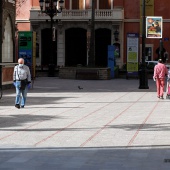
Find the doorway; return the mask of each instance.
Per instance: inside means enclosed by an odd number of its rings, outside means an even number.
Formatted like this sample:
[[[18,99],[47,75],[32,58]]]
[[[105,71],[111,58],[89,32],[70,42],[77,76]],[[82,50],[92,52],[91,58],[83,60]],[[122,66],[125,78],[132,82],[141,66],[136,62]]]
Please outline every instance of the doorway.
[[[153,56],[154,56],[153,53],[153,44],[145,44],[145,59],[146,61],[150,61],[155,60]],[[140,57],[139,61],[142,62],[142,44],[140,44]]]
[[[41,32],[42,42],[41,40],[42,45],[41,52],[42,55],[40,56],[42,57],[41,60],[41,65],[43,66],[47,66],[45,65],[51,64],[51,60],[53,64],[57,65],[57,29],[55,33],[56,36],[55,41],[51,41],[51,29],[49,28],[45,28],[47,29],[43,29]]]
[[[111,45],[111,31],[110,29],[102,28],[101,29],[97,29],[95,32],[95,62],[96,66],[101,67],[107,67],[108,49],[108,45]]]
[[[71,28],[67,30],[66,29],[65,36],[65,66],[78,66],[76,65],[81,64],[82,66],[86,66],[87,58],[87,52],[86,47],[87,49],[86,34],[86,30],[81,28]]]

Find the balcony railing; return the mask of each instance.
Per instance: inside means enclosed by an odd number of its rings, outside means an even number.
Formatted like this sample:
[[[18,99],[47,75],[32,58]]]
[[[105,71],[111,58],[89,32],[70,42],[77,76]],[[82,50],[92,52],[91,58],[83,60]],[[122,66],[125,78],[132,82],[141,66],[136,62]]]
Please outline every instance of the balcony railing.
[[[91,19],[91,12],[93,12],[89,9],[90,10],[63,10],[63,12],[59,14],[57,15],[59,16],[54,16],[54,19],[69,20],[79,20],[84,21],[82,20],[87,20]],[[95,20],[104,20],[106,21],[121,20],[119,21],[123,20],[124,16],[124,12],[123,9],[115,8],[117,9],[109,10],[95,10]],[[39,9],[31,9],[30,12],[30,21],[34,21],[50,19],[48,18],[50,17],[45,14],[42,14]]]

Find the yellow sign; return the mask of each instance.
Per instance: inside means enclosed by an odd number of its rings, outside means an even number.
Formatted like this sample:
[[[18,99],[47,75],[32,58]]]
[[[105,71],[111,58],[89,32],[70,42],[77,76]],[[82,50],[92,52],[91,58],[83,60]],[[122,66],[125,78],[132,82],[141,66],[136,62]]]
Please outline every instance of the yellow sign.
[[[128,33],[127,36],[127,72],[130,73],[134,74],[138,73],[138,54],[139,38],[139,34],[137,33]]]
[[[127,64],[127,68],[128,72],[138,72],[138,62],[128,62]]]
[[[154,0],[145,0],[145,15],[148,16],[153,16],[154,14]],[[143,3],[142,5],[143,0],[140,0],[140,13],[142,17],[142,11]]]
[[[138,60],[137,56],[137,52],[128,52],[128,61],[131,62],[137,62]]]

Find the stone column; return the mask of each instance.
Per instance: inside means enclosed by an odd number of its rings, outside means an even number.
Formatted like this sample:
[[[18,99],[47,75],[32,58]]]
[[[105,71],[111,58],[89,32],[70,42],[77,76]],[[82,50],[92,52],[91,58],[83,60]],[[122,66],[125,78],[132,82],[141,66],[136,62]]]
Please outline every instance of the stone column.
[[[65,54],[65,50],[64,52],[65,48],[65,43],[64,38],[65,34],[63,30],[63,28],[62,21],[59,21],[58,24],[58,29],[57,34],[58,32],[57,47],[57,66],[65,66],[65,56],[64,58]]]
[[[111,11],[113,8],[113,4],[114,0],[111,0]]]
[[[72,0],[70,0],[69,9],[72,10]]]

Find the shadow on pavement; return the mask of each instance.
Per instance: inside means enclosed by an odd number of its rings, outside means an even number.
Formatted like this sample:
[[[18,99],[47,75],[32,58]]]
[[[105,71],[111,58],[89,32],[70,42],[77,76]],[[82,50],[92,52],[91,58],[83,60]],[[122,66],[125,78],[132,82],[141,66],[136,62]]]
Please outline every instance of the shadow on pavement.
[[[156,145],[154,146],[150,146],[124,147],[105,147],[77,148],[6,148],[0,150],[0,169],[35,170],[169,170],[170,162],[170,152],[168,152],[170,145]]]
[[[20,114],[16,115],[3,116],[1,113],[0,118],[0,131],[4,131],[5,130],[1,128],[8,127],[6,128],[12,127],[19,126],[23,127],[23,123],[24,124],[35,122],[37,123],[37,124],[43,121],[51,120],[52,119],[63,119],[63,117],[57,116],[52,116],[36,115],[32,115],[28,114],[24,115]]]

